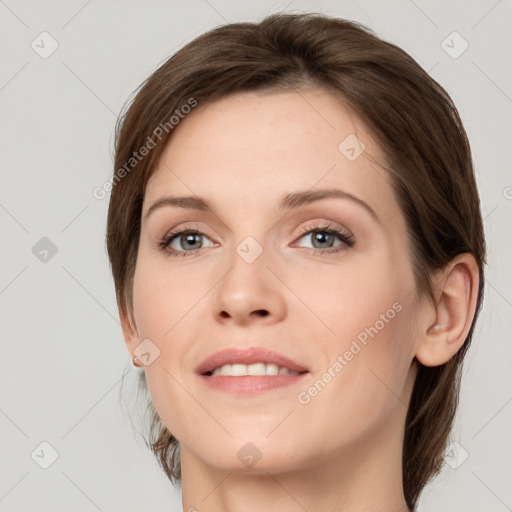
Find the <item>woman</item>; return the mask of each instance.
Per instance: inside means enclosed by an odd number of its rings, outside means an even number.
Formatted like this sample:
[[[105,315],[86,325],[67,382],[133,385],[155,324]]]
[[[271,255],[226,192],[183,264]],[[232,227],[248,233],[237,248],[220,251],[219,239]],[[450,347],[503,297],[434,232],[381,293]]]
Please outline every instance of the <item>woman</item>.
[[[278,14],[257,23],[228,24],[204,34],[182,48],[147,79],[118,123],[114,172],[108,218],[107,243],[125,341],[134,363],[142,368],[140,385],[149,391],[152,417],[149,445],[172,483],[181,482],[183,509],[217,511],[248,510],[413,511],[426,482],[439,472],[457,405],[461,367],[482,304],[485,243],[469,143],[455,106],[445,91],[408,54],[354,22],[311,14]]]

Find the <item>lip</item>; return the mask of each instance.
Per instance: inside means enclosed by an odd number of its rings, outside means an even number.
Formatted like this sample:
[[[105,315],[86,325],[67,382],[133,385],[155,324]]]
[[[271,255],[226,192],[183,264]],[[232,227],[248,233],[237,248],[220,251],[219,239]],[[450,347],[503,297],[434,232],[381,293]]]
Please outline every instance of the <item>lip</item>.
[[[300,372],[309,372],[307,368],[284,356],[270,349],[259,347],[251,347],[243,349],[235,348],[229,348],[216,352],[204,360],[196,369],[196,373],[202,376],[209,377],[204,374],[226,364],[244,364],[248,365],[253,363],[262,362],[266,364],[275,364],[280,367],[285,367],[292,371]],[[294,376],[280,375],[282,376],[243,376],[244,379],[255,377],[260,379],[264,379],[269,377],[276,380],[280,377],[286,377],[289,379]],[[226,377],[229,379],[239,379],[239,377]]]
[[[259,395],[268,391],[293,385],[304,379],[308,372],[304,372],[297,375],[243,376],[224,376],[220,375],[216,376],[199,375],[199,377],[206,386],[215,391],[220,391],[234,395]]]

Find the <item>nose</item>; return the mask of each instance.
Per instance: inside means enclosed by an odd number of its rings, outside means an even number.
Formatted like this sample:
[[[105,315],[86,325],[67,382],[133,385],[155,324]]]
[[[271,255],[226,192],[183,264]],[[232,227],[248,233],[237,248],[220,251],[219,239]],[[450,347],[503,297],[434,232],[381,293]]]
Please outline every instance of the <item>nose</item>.
[[[215,297],[213,311],[216,321],[226,324],[230,323],[245,326],[255,322],[269,325],[283,320],[286,314],[285,289],[282,283],[277,277],[274,269],[270,270],[265,251],[254,261],[248,263],[236,251],[230,261],[230,268],[215,289]]]

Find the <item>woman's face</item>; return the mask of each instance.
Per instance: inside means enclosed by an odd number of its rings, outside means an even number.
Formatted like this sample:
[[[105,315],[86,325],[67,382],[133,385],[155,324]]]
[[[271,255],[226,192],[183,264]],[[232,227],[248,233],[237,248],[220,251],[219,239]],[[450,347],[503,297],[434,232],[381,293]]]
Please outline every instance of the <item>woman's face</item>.
[[[134,283],[134,316],[139,338],[148,353],[145,370],[152,401],[165,425],[180,442],[183,459],[221,470],[277,472],[306,467],[335,456],[350,461],[354,447],[401,446],[403,425],[416,369],[412,363],[419,331],[416,312],[419,306],[411,265],[404,217],[394,196],[386,173],[367,157],[382,157],[375,143],[338,98],[319,89],[285,93],[240,93],[197,108],[177,126],[146,189]],[[217,375],[203,376],[196,371],[206,358],[223,349],[270,348],[308,371],[297,377],[221,377],[228,388],[210,386]],[[291,194],[308,194],[337,189],[341,195],[314,200],[283,200]],[[184,200],[178,205],[163,201],[149,212],[153,204],[171,196],[200,199],[209,205],[201,209]],[[171,236],[185,229],[199,233]]]

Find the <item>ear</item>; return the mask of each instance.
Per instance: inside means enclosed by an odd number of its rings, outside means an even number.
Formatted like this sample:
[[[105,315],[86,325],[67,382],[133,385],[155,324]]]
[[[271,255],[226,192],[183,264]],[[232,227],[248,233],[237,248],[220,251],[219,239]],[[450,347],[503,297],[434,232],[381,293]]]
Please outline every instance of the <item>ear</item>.
[[[415,355],[419,362],[426,366],[438,366],[447,362],[464,344],[475,314],[479,283],[479,273],[477,264],[474,256],[468,253],[457,255],[436,277],[438,284],[435,291],[436,303],[429,306],[422,325],[420,338]]]
[[[130,355],[130,358],[134,359],[134,350],[140,343],[139,337],[135,321],[133,315],[130,311],[126,312],[119,308],[120,314],[120,318],[122,330],[125,343]]]

